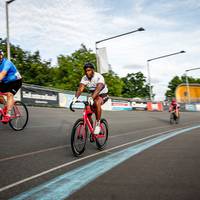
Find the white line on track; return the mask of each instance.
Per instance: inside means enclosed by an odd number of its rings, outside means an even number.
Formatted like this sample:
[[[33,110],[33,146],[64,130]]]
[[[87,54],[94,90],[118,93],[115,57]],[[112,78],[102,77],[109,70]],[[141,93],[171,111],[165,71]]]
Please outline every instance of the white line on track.
[[[63,145],[52,147],[31,152],[17,155],[4,158],[0,159],[0,163],[1,162],[7,161],[19,158],[21,158],[34,155],[47,152],[50,151],[61,149],[65,148],[70,146],[70,144],[66,145]],[[168,126],[159,126],[161,127],[146,128],[148,129],[137,130],[133,132],[133,131],[128,132],[121,134],[110,136],[108,137],[110,138],[114,138],[122,136],[134,134],[136,133],[145,131],[158,129],[170,127]],[[172,130],[174,130],[173,128]],[[170,131],[169,129],[168,131]]]
[[[0,162],[2,162],[16,159],[25,157],[34,155],[47,152],[50,151],[52,151],[62,149],[68,147],[70,147],[70,144],[66,145],[63,145],[52,147],[31,152],[17,155],[4,158],[0,159]],[[169,126],[170,125],[164,126],[148,128],[140,130],[132,131],[120,134],[109,136],[109,138],[121,137],[122,136],[134,134],[136,133],[145,131],[158,129],[165,128],[169,127]],[[166,132],[170,131],[177,130],[179,129],[171,129]],[[190,123],[185,123],[185,125],[188,124],[193,125]]]
[[[102,154],[108,152],[124,147],[138,142],[143,141],[147,139],[152,138],[156,136],[162,135],[169,132],[174,131],[172,130],[168,131],[167,131],[154,134],[143,138],[126,143],[113,147],[109,149],[104,150],[100,152],[95,153],[91,155],[86,156],[82,158],[80,158],[76,160],[69,162],[66,163],[50,169],[42,172],[40,173],[29,177],[16,182],[9,185],[5,186],[1,188],[0,187],[0,192],[2,192],[9,189],[19,185],[21,184],[29,181],[42,176],[49,173],[54,171],[68,166],[79,162],[83,160],[97,156]],[[175,130],[184,129],[189,127],[180,127],[182,128],[174,129]]]

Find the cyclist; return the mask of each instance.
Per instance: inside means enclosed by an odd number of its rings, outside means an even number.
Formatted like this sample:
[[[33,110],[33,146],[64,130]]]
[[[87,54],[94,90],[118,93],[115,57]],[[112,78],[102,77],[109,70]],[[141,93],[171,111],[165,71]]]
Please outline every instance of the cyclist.
[[[177,119],[179,116],[179,110],[180,106],[179,105],[174,98],[171,103],[169,108],[169,112],[170,112],[174,111],[176,115]]]
[[[108,99],[109,98],[107,92],[108,94],[108,89],[105,83],[104,77],[99,73],[95,72],[95,68],[93,64],[91,63],[86,63],[84,66],[84,70],[85,74],[82,78],[78,89],[76,93],[74,99],[73,97],[72,102],[74,105],[83,91],[84,91],[85,87],[87,87],[92,96],[88,97],[88,102],[91,106],[95,114],[96,118],[96,125],[94,130],[94,134],[99,134],[100,132],[100,122],[102,110],[101,107]]]
[[[2,50],[0,50],[0,92],[5,93],[7,93],[7,102],[5,112],[6,112],[4,118],[3,116],[2,122],[6,122],[5,123],[9,121],[11,116],[11,111],[14,104],[14,96],[21,87],[22,83],[22,78],[20,74],[14,64],[10,61],[4,57],[4,54]],[[0,100],[1,102],[1,98],[0,96]]]

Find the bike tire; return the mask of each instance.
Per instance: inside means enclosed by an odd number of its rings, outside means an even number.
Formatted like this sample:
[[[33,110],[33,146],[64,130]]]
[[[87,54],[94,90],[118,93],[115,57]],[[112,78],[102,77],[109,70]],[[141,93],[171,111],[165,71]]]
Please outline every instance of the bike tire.
[[[172,112],[170,115],[170,124],[174,124],[174,114]]]
[[[87,130],[84,126],[84,122],[83,119],[79,119],[74,123],[71,133],[71,147],[73,155],[77,157],[81,155],[85,150],[86,143],[87,139]],[[80,140],[81,142],[81,144],[79,145],[77,144],[77,140]],[[80,131],[84,131],[82,132],[80,132]],[[78,130],[79,132],[78,134]],[[80,134],[81,133],[81,136]]]
[[[108,138],[108,124],[106,120],[105,119],[101,119],[100,123],[101,125],[100,124],[101,128],[101,131],[99,135],[103,135],[102,134],[106,137],[100,138],[99,139],[97,134],[96,138],[96,143],[97,149],[102,150],[105,148]]]
[[[176,117],[176,122],[175,120],[176,124],[179,124],[180,120],[180,116],[178,117]]]
[[[26,126],[28,122],[29,116],[28,110],[26,106],[23,102],[19,101],[16,101],[14,104],[14,105],[11,112],[12,112],[12,115],[16,115],[19,110],[20,115],[15,118],[11,119],[9,122],[10,127],[14,130],[16,131],[20,131],[24,129]]]

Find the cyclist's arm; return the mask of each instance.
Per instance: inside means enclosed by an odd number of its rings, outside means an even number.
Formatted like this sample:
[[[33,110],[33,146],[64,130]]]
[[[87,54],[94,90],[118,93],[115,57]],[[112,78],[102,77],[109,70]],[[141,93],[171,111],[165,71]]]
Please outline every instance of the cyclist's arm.
[[[4,71],[0,72],[0,81],[6,76],[7,72],[8,71]]]
[[[0,81],[8,74],[6,73],[10,70],[11,64],[10,66],[9,62],[5,62],[5,63],[1,72],[0,73]]]
[[[98,96],[100,92],[105,86],[103,83],[98,83],[94,92],[92,95],[93,100],[94,99]]]
[[[77,98],[79,97],[84,90],[85,89],[85,85],[81,83],[80,83],[79,87],[75,95]]]

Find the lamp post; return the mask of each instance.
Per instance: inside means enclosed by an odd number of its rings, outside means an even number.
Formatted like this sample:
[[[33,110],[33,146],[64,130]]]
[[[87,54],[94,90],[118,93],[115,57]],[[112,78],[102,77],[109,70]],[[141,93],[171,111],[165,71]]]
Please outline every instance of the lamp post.
[[[188,79],[187,72],[195,70],[199,70],[200,68],[193,68],[185,70],[186,80],[187,94],[188,99],[188,103],[192,102],[191,101],[190,91],[189,87],[189,83]]]
[[[111,37],[101,40],[95,42],[96,55],[97,63],[97,69],[98,73],[100,70],[98,64],[97,49],[98,49],[97,45],[102,42],[109,40],[114,39],[118,37],[124,36],[130,34],[141,31],[145,31],[146,30],[142,27],[141,27],[137,29],[129,32],[118,35]]]
[[[7,37],[7,57],[10,61],[10,49],[9,34],[9,18],[8,9],[8,5],[14,1],[16,0],[7,0],[9,1],[5,1],[6,13],[6,23]]]
[[[150,59],[147,60],[147,70],[148,76],[149,88],[150,92],[149,90],[150,95],[149,93],[150,99],[152,102],[152,95],[153,97],[152,93],[151,82],[150,67],[150,64],[149,63],[154,60],[160,59],[171,56],[183,53],[187,53],[185,51],[181,51],[179,52],[178,52],[170,54],[165,55]]]

